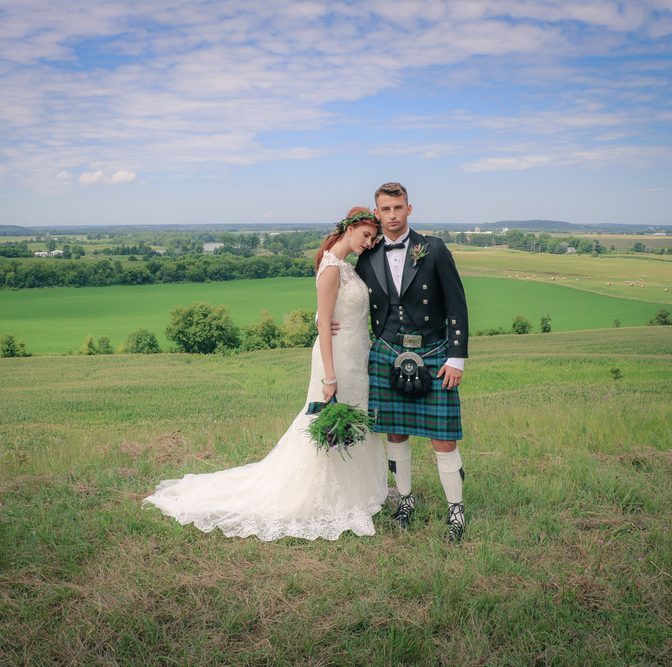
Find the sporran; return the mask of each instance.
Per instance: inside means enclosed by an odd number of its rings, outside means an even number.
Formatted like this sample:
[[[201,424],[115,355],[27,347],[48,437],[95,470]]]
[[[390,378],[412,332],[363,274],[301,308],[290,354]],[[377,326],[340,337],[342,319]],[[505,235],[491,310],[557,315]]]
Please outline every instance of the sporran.
[[[400,354],[395,359],[392,370],[390,381],[391,388],[408,398],[418,398],[427,394],[431,388],[432,384],[432,377],[421,356],[413,352],[408,351]]]

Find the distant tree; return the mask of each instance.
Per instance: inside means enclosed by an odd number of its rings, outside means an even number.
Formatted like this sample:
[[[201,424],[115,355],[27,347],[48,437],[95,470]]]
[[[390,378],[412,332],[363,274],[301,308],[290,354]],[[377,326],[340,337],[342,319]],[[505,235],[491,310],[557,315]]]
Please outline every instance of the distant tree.
[[[171,319],[166,331],[166,336],[175,342],[180,350],[186,352],[206,354],[217,351],[222,352],[237,348],[240,344],[239,329],[233,322],[226,306],[213,307],[204,303],[194,303],[187,307],[178,307],[171,312]]]
[[[0,339],[0,357],[6,358],[15,357],[26,357],[30,356],[26,349],[25,343],[22,341],[18,341],[12,334],[4,334]]]
[[[281,329],[283,344],[284,347],[308,347],[312,346],[317,336],[317,329],[315,321],[315,313],[302,309],[297,309],[289,313],[286,317]]]
[[[669,310],[665,309],[660,309],[649,321],[649,325],[672,325],[672,316]]]
[[[540,326],[540,332],[545,333],[551,332],[551,318],[549,314],[547,314],[541,317]]]
[[[514,319],[512,323],[512,332],[516,334],[528,334],[532,329],[532,323],[522,315],[517,315]]]
[[[33,252],[28,247],[27,243],[25,241],[16,243],[12,242],[0,243],[0,257],[14,258],[19,257],[33,257]]]
[[[129,354],[149,354],[160,353],[161,351],[158,341],[154,333],[142,328],[130,333],[129,334],[122,346],[122,352]]]
[[[279,328],[275,323],[270,313],[265,310],[261,312],[259,323],[244,328],[242,334],[241,349],[247,351],[276,348],[282,346],[282,335]]]
[[[637,243],[634,243],[631,249],[634,252],[646,252],[646,247],[644,243],[640,242],[635,242]]]
[[[617,318],[613,320],[613,325],[615,328],[619,328],[621,326],[621,322],[619,318]]]
[[[594,250],[594,242],[587,239],[581,239],[576,247],[577,253],[582,254],[591,254]]]
[[[595,239],[593,242],[593,246],[592,253],[595,255],[599,255],[604,253],[607,252],[607,248],[601,243],[599,239]]]
[[[98,348],[94,339],[92,336],[87,336],[84,341],[79,351],[80,354],[90,356],[98,354]]]
[[[103,336],[98,338],[97,345],[97,354],[113,354],[114,352],[113,348],[108,337],[107,336]]]

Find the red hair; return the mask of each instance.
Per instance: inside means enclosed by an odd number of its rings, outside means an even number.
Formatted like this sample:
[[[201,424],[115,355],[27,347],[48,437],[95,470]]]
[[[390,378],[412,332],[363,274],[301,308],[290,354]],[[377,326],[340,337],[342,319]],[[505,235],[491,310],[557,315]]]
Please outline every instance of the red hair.
[[[341,239],[346,230],[340,231],[336,229],[331,231],[320,246],[315,257],[315,270],[317,271],[325,251],[330,250],[338,240]],[[364,213],[373,214],[368,207],[356,206],[351,208],[345,217],[347,219],[359,213]],[[374,224],[372,221],[364,219],[350,224],[348,227],[356,227],[365,224]]]

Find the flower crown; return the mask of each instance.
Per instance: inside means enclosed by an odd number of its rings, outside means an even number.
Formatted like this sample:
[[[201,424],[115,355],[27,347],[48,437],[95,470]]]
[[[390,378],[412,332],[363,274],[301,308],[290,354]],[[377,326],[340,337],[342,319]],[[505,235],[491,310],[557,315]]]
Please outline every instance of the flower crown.
[[[336,232],[340,234],[344,233],[347,228],[348,227],[353,224],[365,220],[370,221],[376,225],[380,230],[380,223],[372,212],[360,211],[351,216],[352,217],[345,218],[336,223]]]

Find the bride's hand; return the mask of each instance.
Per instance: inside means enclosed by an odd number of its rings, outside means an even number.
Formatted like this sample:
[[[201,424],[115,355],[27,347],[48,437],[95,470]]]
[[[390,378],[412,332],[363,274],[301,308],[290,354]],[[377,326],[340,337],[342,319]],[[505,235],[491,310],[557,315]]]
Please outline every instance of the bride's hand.
[[[323,398],[324,396],[324,402],[329,402],[333,396],[337,394],[337,384],[336,383],[332,384],[324,384],[322,388]]]

